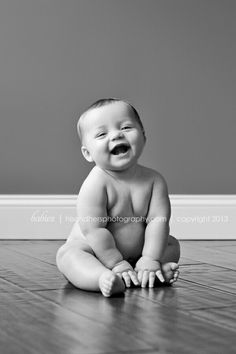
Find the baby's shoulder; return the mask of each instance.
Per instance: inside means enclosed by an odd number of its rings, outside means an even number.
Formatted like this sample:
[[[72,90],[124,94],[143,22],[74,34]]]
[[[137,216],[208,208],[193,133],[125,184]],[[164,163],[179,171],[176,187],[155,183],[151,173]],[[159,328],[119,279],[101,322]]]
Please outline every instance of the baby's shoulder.
[[[144,166],[140,166],[142,167],[142,175],[143,173],[142,179],[145,183],[146,185],[149,184],[153,190],[154,187],[157,192],[157,189],[160,193],[164,192],[165,194],[168,189],[166,181],[162,174],[155,170]]]
[[[77,199],[77,207],[82,207],[83,205],[90,204],[101,203],[105,203],[107,199],[107,193],[106,182],[102,174],[95,166],[90,172],[84,181],[80,189]]]
[[[88,189],[99,189],[105,187],[106,183],[106,177],[103,171],[99,167],[95,166],[94,167],[90,172],[84,181],[82,187]]]
[[[145,166],[139,165],[142,178],[144,178],[150,180],[152,182],[163,179],[163,176],[157,171],[153,169],[149,168]]]

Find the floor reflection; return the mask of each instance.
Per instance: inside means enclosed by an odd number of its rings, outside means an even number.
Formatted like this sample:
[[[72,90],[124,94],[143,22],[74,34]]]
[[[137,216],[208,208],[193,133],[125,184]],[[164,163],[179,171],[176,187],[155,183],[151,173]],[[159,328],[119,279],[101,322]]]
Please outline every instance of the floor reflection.
[[[176,306],[178,299],[178,295],[175,287],[159,287],[161,288],[148,289],[134,288],[128,289],[124,295],[106,298],[99,293],[88,292],[79,290],[75,288],[64,288],[58,295],[58,301],[62,307],[69,310],[67,316],[63,318],[59,317],[60,321],[68,322],[68,330],[70,327],[69,322],[71,322],[70,313],[78,315],[78,324],[73,321],[74,330],[88,348],[96,345],[96,348],[101,351],[107,348],[126,351],[130,350],[167,349],[170,343],[169,338],[166,333],[172,338],[178,329],[178,316]],[[136,328],[133,327],[137,324]]]

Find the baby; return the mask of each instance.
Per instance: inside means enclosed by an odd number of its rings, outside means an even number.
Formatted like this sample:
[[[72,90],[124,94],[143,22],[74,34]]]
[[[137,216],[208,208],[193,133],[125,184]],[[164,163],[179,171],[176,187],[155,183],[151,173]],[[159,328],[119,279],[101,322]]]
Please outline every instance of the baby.
[[[57,252],[57,264],[59,269],[72,284],[81,289],[93,291],[101,291],[104,296],[108,297],[114,294],[124,292],[126,288],[132,285],[151,288],[159,282],[171,284],[177,280],[179,272],[177,263],[180,256],[180,249],[178,241],[169,233],[170,205],[166,183],[163,177],[156,171],[138,164],[138,160],[145,145],[146,138],[143,126],[139,116],[134,107],[127,102],[119,99],[110,98],[100,100],[91,105],[80,117],[78,123],[78,132],[82,145],[81,150],[85,160],[96,163],[82,185],[77,200],[77,219],[66,242]]]

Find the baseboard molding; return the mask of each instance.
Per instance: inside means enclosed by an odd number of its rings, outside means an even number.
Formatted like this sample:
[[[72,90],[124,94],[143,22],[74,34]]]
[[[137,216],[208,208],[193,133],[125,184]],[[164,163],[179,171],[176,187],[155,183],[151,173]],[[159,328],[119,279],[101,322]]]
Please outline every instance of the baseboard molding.
[[[66,239],[76,219],[76,195],[0,195],[0,239]],[[206,239],[236,239],[236,195],[170,195],[172,210],[171,223],[170,221],[171,233],[179,239],[199,240]]]

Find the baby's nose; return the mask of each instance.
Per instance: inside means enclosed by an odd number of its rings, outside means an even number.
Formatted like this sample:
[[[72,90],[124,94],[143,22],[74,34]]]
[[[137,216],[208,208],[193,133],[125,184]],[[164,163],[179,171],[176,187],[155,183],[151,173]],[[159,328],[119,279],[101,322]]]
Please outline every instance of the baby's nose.
[[[116,131],[112,131],[110,135],[110,139],[112,140],[116,140],[122,138],[123,138],[123,132],[119,130],[114,130]]]

